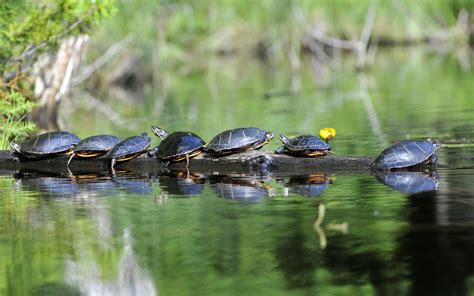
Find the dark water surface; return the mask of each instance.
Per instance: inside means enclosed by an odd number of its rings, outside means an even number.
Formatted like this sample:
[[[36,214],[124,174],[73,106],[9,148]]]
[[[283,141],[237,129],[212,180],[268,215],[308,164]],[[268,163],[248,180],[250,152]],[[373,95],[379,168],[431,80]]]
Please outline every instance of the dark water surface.
[[[227,128],[254,125],[291,136],[300,133],[315,133],[324,126],[336,127],[338,134],[333,142],[334,151],[342,155],[375,155],[390,143],[407,138],[435,138],[446,145],[439,152],[439,166],[437,172],[405,172],[371,175],[314,173],[310,175],[276,176],[223,176],[181,172],[144,174],[139,172],[81,175],[56,175],[24,171],[0,171],[0,295],[73,295],[77,294],[116,295],[347,295],[474,295],[474,120],[473,73],[463,71],[454,59],[413,51],[381,57],[369,74],[363,77],[343,68],[322,77],[311,69],[303,68],[300,76],[292,78],[288,69],[271,69],[251,63],[242,68],[224,61],[220,68],[212,64],[204,71],[171,81],[170,90],[158,104],[157,93],[132,106],[116,106],[125,122],[98,124],[103,116],[80,110],[71,118],[69,129],[83,137],[97,133],[114,133],[123,137],[141,133],[154,123],[170,130],[191,129],[208,141],[217,132]],[[299,79],[300,86],[294,95],[263,97],[264,92],[289,90],[293,79]],[[263,149],[278,148],[278,141],[274,140]]]

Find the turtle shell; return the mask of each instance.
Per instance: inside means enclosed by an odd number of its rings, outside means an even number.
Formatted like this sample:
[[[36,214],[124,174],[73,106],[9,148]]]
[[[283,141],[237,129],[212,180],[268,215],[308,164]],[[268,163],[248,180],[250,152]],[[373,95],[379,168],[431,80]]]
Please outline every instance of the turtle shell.
[[[202,148],[206,144],[200,137],[195,134],[191,132],[173,132],[161,141],[158,147],[158,157],[163,160],[170,159],[174,160],[178,160],[183,157],[189,154]]]
[[[301,135],[291,139],[286,143],[284,143],[286,149],[292,152],[300,152],[308,150],[308,151],[321,150],[329,150],[333,147],[316,137],[311,135]]]
[[[440,146],[427,140],[408,140],[396,144],[383,150],[379,156],[375,159],[374,164],[377,169],[387,169],[408,167],[423,164],[429,161],[436,151]]]
[[[206,148],[210,153],[218,154],[222,154],[234,152],[239,151],[243,151],[262,144],[263,145],[273,137],[273,133],[269,133],[259,128],[251,127],[246,128],[239,128],[225,131],[215,136],[209,143]]]
[[[150,137],[148,137],[147,133],[144,133],[140,136],[134,136],[127,138],[115,145],[113,149],[109,152],[108,157],[111,159],[124,160],[129,158],[140,153],[145,152],[150,145],[151,141]]]
[[[114,148],[114,146],[118,144],[121,140],[119,137],[112,135],[95,135],[97,136],[92,136],[84,139],[74,148],[74,152],[79,154],[84,153],[91,154],[100,153],[104,153]]]
[[[76,145],[80,142],[80,138],[73,134],[68,132],[49,132],[40,135],[34,138],[32,138],[24,142],[19,145],[19,153],[23,156],[32,158],[45,156],[55,154],[59,154],[68,152]]]

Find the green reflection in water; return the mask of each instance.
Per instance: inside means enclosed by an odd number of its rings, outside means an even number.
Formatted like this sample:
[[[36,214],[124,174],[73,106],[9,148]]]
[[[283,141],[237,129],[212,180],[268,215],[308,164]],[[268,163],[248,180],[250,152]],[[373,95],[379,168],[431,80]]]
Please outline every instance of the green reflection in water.
[[[15,189],[14,178],[0,177],[0,260],[0,294],[31,294],[44,292],[62,294],[79,291],[66,282],[67,262],[94,262],[100,271],[98,278],[102,283],[116,283],[125,247],[122,238],[125,228],[130,230],[134,255],[139,267],[150,276],[159,295],[201,294],[205,295],[292,294],[404,294],[421,291],[424,283],[441,283],[462,294],[472,294],[474,287],[472,264],[472,199],[472,162],[466,162],[473,154],[472,149],[445,149],[440,151],[440,163],[454,167],[471,169],[441,171],[445,189],[437,193],[409,197],[382,185],[373,176],[335,176],[335,181],[318,197],[305,197],[293,192],[287,197],[282,196],[282,186],[271,180],[269,184],[276,188],[277,196],[264,198],[259,203],[240,203],[216,197],[213,189],[207,186],[191,198],[180,198],[172,194],[167,197],[157,183],[152,183],[150,192],[125,191],[125,184],[112,185],[120,189],[111,192],[80,188],[67,198],[53,198],[51,193],[39,193],[37,187]],[[253,61],[211,60],[206,69],[181,77],[169,74],[166,90],[155,88],[142,100],[132,105],[107,99],[125,119],[122,123],[103,123],[104,115],[77,109],[71,120],[71,130],[83,137],[93,134],[112,133],[124,136],[140,133],[154,123],[170,130],[191,129],[208,140],[219,131],[229,128],[253,125],[291,135],[299,133],[316,133],[321,127],[332,126],[338,130],[338,136],[332,143],[337,154],[374,155],[386,146],[382,143],[412,137],[429,137],[472,141],[474,123],[472,93],[473,72],[462,72],[454,60],[415,51],[383,53],[369,72],[359,77],[343,64],[339,70],[315,74],[309,63],[305,63],[300,74],[295,76],[284,66],[268,67]],[[322,226],[327,242],[325,249],[321,248],[321,238],[313,226],[321,203],[327,208]],[[290,90],[293,78],[293,85],[301,84],[295,95],[281,95],[265,99],[264,93]],[[333,226],[348,223],[347,234]],[[275,140],[263,149],[276,149],[280,144]]]

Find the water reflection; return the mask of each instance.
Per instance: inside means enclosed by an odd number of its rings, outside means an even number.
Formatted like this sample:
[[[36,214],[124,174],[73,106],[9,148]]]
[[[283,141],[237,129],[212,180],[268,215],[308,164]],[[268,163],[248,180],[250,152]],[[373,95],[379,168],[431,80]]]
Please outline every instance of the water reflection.
[[[333,181],[331,178],[324,174],[313,174],[306,176],[301,176],[291,177],[285,185],[285,186],[289,188],[291,193],[306,196],[313,197],[321,195],[329,186]]]
[[[40,193],[41,197],[48,198],[68,198],[76,196],[79,191],[79,186],[75,183],[73,178],[57,176],[53,175],[43,175],[24,173],[20,173],[15,175],[14,189],[18,191],[29,191],[36,192]]]
[[[95,174],[73,176],[49,175],[23,172],[3,183],[15,203],[22,198],[21,192],[37,191],[41,197],[57,196],[68,197],[50,202],[36,202],[22,201],[23,216],[0,229],[0,241],[13,241],[18,234],[24,244],[15,246],[20,252],[37,254],[41,245],[42,255],[32,259],[31,268],[23,275],[14,268],[30,259],[8,253],[2,258],[13,276],[11,286],[19,286],[14,277],[30,276],[39,291],[68,291],[68,287],[61,287],[65,277],[70,286],[85,294],[115,295],[130,294],[152,295],[157,293],[153,280],[158,284],[163,295],[185,295],[191,292],[207,294],[221,281],[231,280],[237,284],[227,284],[226,289],[241,289],[238,279],[250,283],[245,292],[256,291],[260,294],[321,294],[338,286],[350,287],[363,295],[370,288],[378,294],[440,294],[450,290],[455,294],[468,295],[473,289],[470,279],[474,273],[474,210],[471,170],[440,170],[440,178],[444,185],[436,191],[414,191],[421,179],[438,179],[425,174],[413,172],[399,172],[378,176],[384,180],[394,179],[409,195],[384,189],[372,175],[337,175],[337,183],[332,175],[316,174],[301,176],[286,176],[276,187],[288,188],[292,198],[266,198],[274,195],[274,180],[270,178],[242,176],[206,176],[192,173],[140,174]],[[164,207],[155,207],[153,197],[158,185],[167,194],[178,196],[200,196],[204,198],[185,199],[170,198]],[[54,262],[52,257],[62,262],[54,267],[60,277],[49,285],[35,275],[40,271],[49,275],[48,263]],[[16,215],[5,196],[0,202],[8,215]],[[122,245],[121,234],[130,224],[135,239],[132,247],[126,230]],[[276,281],[280,284],[274,291],[265,290]],[[219,202],[214,196],[238,202]],[[293,197],[321,195],[318,199]],[[146,198],[136,198],[137,191]],[[198,292],[195,283],[203,284]],[[119,194],[121,198],[110,198]]]
[[[407,220],[410,225],[406,232],[400,236],[395,259],[406,264],[413,282],[410,288],[409,295],[472,295],[472,280],[474,273],[474,230],[473,226],[474,218],[473,212],[474,206],[473,195],[467,196],[463,194],[453,194],[443,197],[440,191],[433,191],[419,193],[409,197],[407,208],[408,215]]]
[[[437,178],[433,176],[433,173],[418,172],[412,171],[406,171],[402,172],[378,172],[376,175],[377,180],[395,190],[409,194],[413,194],[428,191],[433,191],[437,190],[439,184]]]
[[[251,203],[258,202],[264,199],[265,197],[274,196],[274,189],[263,181],[257,178],[245,177],[219,176],[212,176],[210,179],[210,186],[216,196],[220,198],[233,200],[238,202]]]
[[[152,192],[152,185],[148,176],[128,173],[124,173],[112,175],[105,174],[101,175],[97,174],[77,175],[73,176],[65,175],[60,175],[32,172],[22,172],[14,175],[15,181],[13,186],[16,191],[29,191],[39,193],[41,197],[48,198],[67,198],[76,197],[80,198],[83,194],[98,193],[105,195],[111,195],[118,191],[123,191],[136,194],[148,194]]]
[[[137,194],[144,195],[148,194],[152,192],[152,184],[148,175],[143,175],[127,173],[120,174],[113,174],[112,180],[116,187],[121,190],[131,193]]]
[[[170,173],[158,176],[160,188],[167,194],[178,196],[187,197],[200,194],[204,188],[204,185],[206,182],[207,177],[205,175],[180,172],[178,173]]]
[[[118,270],[116,276],[112,279],[106,280],[102,279],[101,271],[98,262],[90,258],[83,258],[79,261],[69,260],[66,261],[66,282],[71,286],[76,288],[84,295],[148,295],[152,296],[157,294],[153,281],[147,273],[140,268],[132,248],[131,234],[129,229],[124,229],[123,242],[124,244],[123,251],[118,261]]]

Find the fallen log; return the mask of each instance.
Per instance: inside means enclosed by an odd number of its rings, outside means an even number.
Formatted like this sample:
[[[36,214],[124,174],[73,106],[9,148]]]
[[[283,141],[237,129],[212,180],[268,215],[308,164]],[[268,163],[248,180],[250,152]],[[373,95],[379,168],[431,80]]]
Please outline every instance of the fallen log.
[[[354,173],[370,173],[370,165],[374,158],[370,157],[357,157],[333,155],[329,155],[311,158],[305,157],[296,157],[265,151],[250,151],[221,157],[211,157],[205,153],[191,159],[188,167],[190,172],[210,175],[243,174],[255,175],[260,174],[271,174],[277,176],[302,175],[314,173],[331,173],[335,172]],[[66,166],[69,156],[64,155],[46,158],[30,160],[15,160],[12,151],[0,151],[0,169],[45,172],[65,174],[69,173]],[[186,171],[186,161],[172,163],[166,168],[156,159],[143,154],[136,158],[128,161],[117,163],[116,170],[122,170],[140,173],[157,173],[165,171]],[[103,156],[97,158],[75,158],[70,165],[70,170],[74,174],[109,172],[109,160]]]

